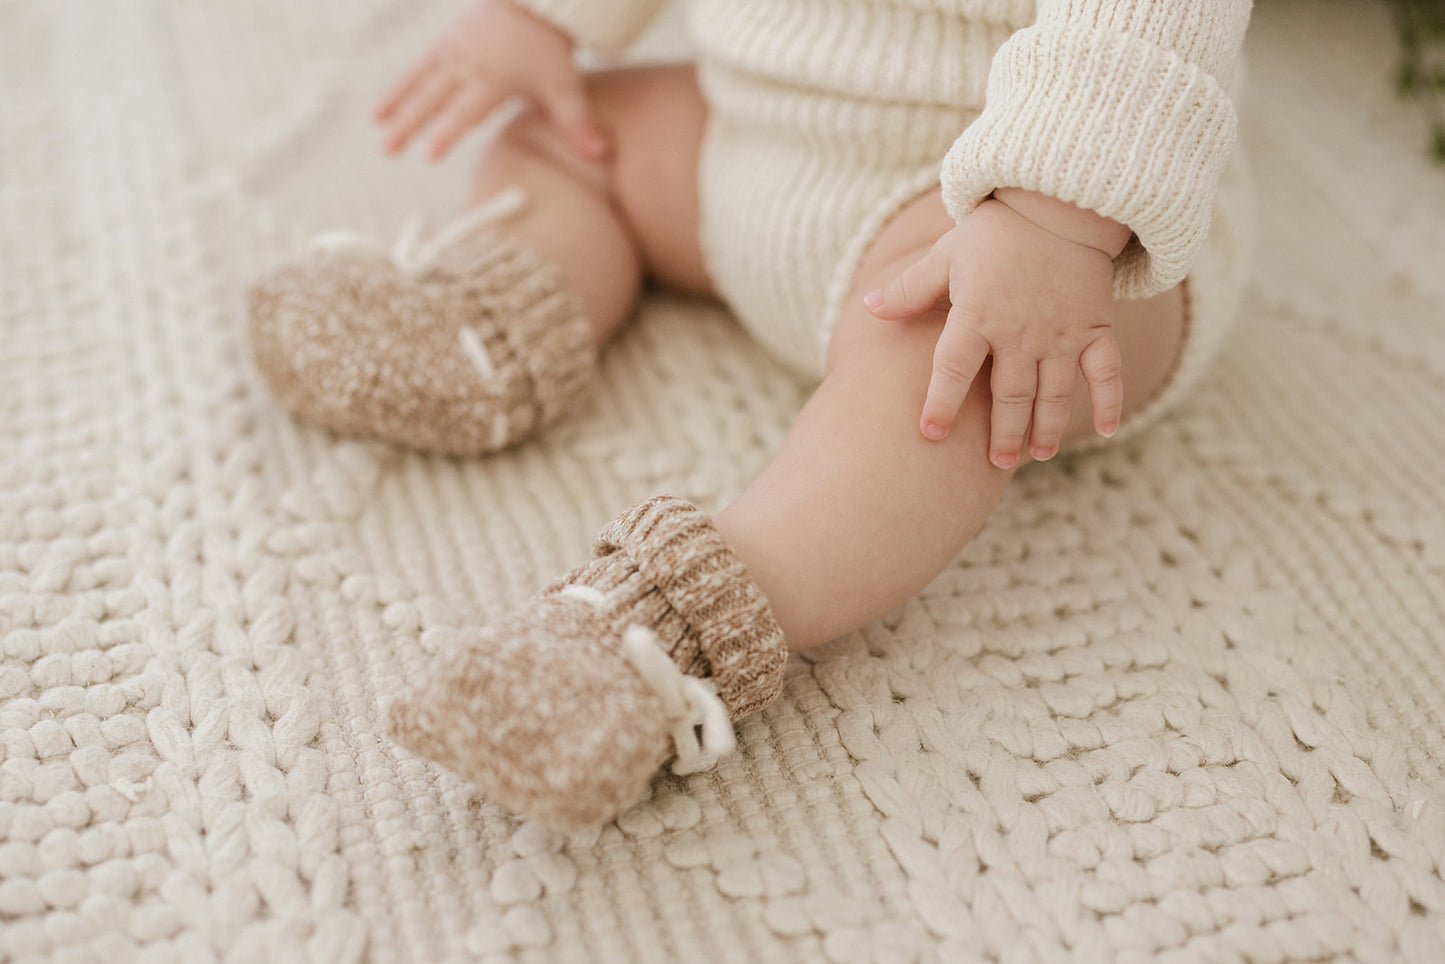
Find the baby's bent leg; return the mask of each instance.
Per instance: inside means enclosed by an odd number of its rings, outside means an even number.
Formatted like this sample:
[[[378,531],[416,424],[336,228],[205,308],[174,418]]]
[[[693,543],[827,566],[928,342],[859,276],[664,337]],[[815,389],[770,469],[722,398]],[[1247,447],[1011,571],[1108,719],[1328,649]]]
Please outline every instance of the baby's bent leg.
[[[938,312],[902,323],[876,321],[861,308],[861,295],[894,275],[940,235],[941,204],[913,206],[884,232],[859,275],[857,292],[834,337],[828,374],[765,473],[713,523],[697,507],[672,497],[658,496],[626,510],[598,535],[595,558],[554,582],[514,615],[479,630],[455,635],[387,715],[392,739],[473,779],[487,797],[545,825],[568,831],[610,819],[644,790],[654,769],[675,752],[684,773],[732,747],[731,722],[768,704],[783,688],[787,648],[809,647],[863,626],[921,589],[976,533],[1010,475],[988,463],[986,444],[990,405],[986,376],[978,380],[952,433],[940,444],[925,441],[916,430],[942,317]],[[1130,334],[1120,331],[1126,378],[1146,396],[1170,371],[1169,350],[1135,354]],[[1177,296],[1139,309],[1119,327],[1149,332],[1146,341],[1166,345],[1180,323]]]
[[[915,595],[957,555],[983,524],[1012,473],[992,467],[986,455],[991,404],[987,369],[976,379],[951,434],[942,442],[927,442],[916,429],[945,312],[936,310],[904,322],[879,321],[863,309],[861,295],[889,280],[922,255],[951,224],[935,196],[912,204],[882,232],[859,272],[855,290],[833,334],[826,377],[800,415],[774,460],[740,498],[717,517],[717,527],[767,597],[791,649],[807,648],[858,629]],[[1148,301],[1121,304],[1115,325],[1124,361],[1125,414],[1138,410],[1167,380],[1182,344],[1183,301],[1177,289]],[[1065,440],[1080,439],[1091,431],[1087,394],[1080,389]]]
[[[302,419],[340,433],[383,439],[421,450],[464,456],[485,455],[530,437],[565,415],[595,382],[598,348],[627,319],[644,275],[700,293],[709,289],[696,240],[696,166],[705,110],[690,68],[639,68],[596,75],[587,80],[593,110],[610,133],[614,148],[606,163],[584,164],[535,113],[515,118],[485,153],[473,186],[473,201],[498,200],[429,234],[409,228],[391,252],[343,232],[323,236],[311,251],[264,274],[248,291],[248,336],[257,367],[279,402]]]
[[[599,345],[604,344],[628,317],[645,277],[688,293],[711,294],[711,284],[704,269],[697,237],[697,163],[706,109],[690,66],[622,68],[589,76],[588,88],[597,117],[612,139],[613,150],[605,162],[589,162],[572,152],[538,112],[529,110],[513,120],[486,151],[472,182],[472,202],[481,203],[511,186],[521,186],[530,198],[526,209],[507,223],[507,230],[559,264],[570,287],[581,297]]]

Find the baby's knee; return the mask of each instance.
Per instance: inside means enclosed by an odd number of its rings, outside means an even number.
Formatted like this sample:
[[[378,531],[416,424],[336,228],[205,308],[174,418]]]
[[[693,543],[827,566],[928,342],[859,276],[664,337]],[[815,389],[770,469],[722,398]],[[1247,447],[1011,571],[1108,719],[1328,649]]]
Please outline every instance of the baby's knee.
[[[607,159],[594,161],[583,157],[569,144],[561,132],[540,108],[534,105],[522,105],[505,119],[484,150],[474,180],[477,195],[495,194],[496,185],[523,182],[527,171],[541,164],[597,191],[607,192],[610,181],[610,163]]]
[[[934,309],[902,321],[878,320],[865,311],[845,312],[831,336],[825,366],[824,381],[835,389],[863,399],[872,397],[884,404],[898,407],[900,423],[915,431],[932,375],[934,351],[946,319],[946,310]],[[991,359],[987,359],[974,379],[959,410],[956,427],[968,423],[987,424],[992,404],[990,385]]]
[[[824,368],[825,377],[843,371],[856,369],[897,371],[900,375],[918,380],[925,388],[931,367],[932,352],[945,323],[946,311],[931,310],[905,320],[879,320],[864,308],[859,294],[855,304],[845,308],[829,336]]]

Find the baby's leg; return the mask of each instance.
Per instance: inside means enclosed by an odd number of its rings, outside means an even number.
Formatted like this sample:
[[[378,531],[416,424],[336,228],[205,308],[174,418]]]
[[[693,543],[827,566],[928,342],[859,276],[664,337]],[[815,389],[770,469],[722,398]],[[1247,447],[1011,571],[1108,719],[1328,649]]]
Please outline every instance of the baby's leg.
[[[879,238],[859,273],[856,291],[834,335],[826,377],[767,470],[716,522],[683,500],[660,495],[627,509],[599,533],[593,558],[551,584],[510,617],[452,638],[388,711],[388,733],[401,744],[472,779],[488,798],[546,826],[569,830],[606,821],[644,793],[655,769],[675,754],[677,772],[690,772],[732,748],[732,722],[766,705],[783,689],[787,650],[813,646],[863,626],[922,589],[977,532],[1009,477],[988,462],[985,442],[990,406],[986,377],[979,379],[946,442],[928,443],[917,432],[918,419],[943,318],[937,313],[901,323],[876,321],[861,308],[861,297],[920,256],[950,225],[937,197],[911,205]],[[1146,400],[1167,378],[1180,345],[1182,297],[1177,292],[1119,310],[1118,327],[1130,400]],[[565,232],[547,235],[549,210],[543,207],[529,224],[540,242],[566,246]],[[627,266],[633,287],[649,256],[645,230]],[[1070,431],[1076,439],[1089,429],[1088,411],[1080,411]],[[585,270],[585,250],[567,256]]]
[[[595,542],[595,557],[545,588],[523,608],[501,621],[453,637],[387,713],[391,738],[473,780],[488,798],[544,825],[569,830],[606,821],[644,793],[655,769],[675,754],[677,772],[689,772],[732,747],[731,723],[769,703],[783,689],[787,650],[812,646],[859,628],[914,594],[942,569],[980,527],[1010,475],[989,464],[985,443],[990,404],[986,377],[979,380],[946,442],[927,443],[916,429],[942,316],[932,315],[901,323],[877,321],[861,309],[860,297],[912,262],[949,226],[940,202],[935,198],[910,206],[881,236],[859,274],[855,296],[834,334],[827,375],[765,473],[713,523],[692,504],[663,495],[636,504],[606,526]],[[1117,324],[1125,366],[1126,411],[1135,410],[1167,380],[1181,341],[1182,299],[1178,291],[1120,309]],[[1088,431],[1089,413],[1081,410],[1070,429],[1074,439]]]
[[[612,137],[614,150],[605,162],[591,163],[576,155],[534,110],[514,118],[485,153],[471,186],[472,201],[479,204],[513,185],[525,188],[530,204],[505,228],[559,264],[570,287],[579,295],[601,346],[628,317],[645,277],[669,288],[707,296],[712,290],[698,244],[697,165],[706,110],[691,66],[655,66],[606,71],[587,78],[596,116]]]
[[[720,533],[740,557],[769,602],[792,650],[810,647],[860,628],[916,594],[956,556],[982,525],[1012,474],[989,464],[986,445],[991,402],[986,371],[976,381],[951,434],[942,442],[925,441],[916,428],[931,369],[932,352],[945,317],[939,310],[902,323],[878,321],[862,307],[861,296],[888,281],[921,256],[952,224],[936,195],[914,202],[880,234],[862,265],[831,342],[825,377],[766,470],[715,522]],[[1184,339],[1183,293],[1178,288],[1147,301],[1120,303],[1115,317],[1123,357],[1126,419],[1168,381]],[[1081,385],[1065,440],[1081,439],[1091,432],[1090,407]]]
[[[697,242],[697,164],[705,110],[690,66],[606,72],[587,80],[593,108],[615,146],[606,162],[583,163],[534,112],[513,118],[486,151],[472,186],[474,203],[496,200],[428,233],[408,230],[390,252],[342,232],[323,236],[310,252],[260,277],[248,295],[249,339],[257,367],[278,400],[302,419],[345,434],[379,438],[427,451],[474,457],[523,441],[565,415],[595,383],[598,349],[627,318],[644,277],[700,294],[710,290]]]

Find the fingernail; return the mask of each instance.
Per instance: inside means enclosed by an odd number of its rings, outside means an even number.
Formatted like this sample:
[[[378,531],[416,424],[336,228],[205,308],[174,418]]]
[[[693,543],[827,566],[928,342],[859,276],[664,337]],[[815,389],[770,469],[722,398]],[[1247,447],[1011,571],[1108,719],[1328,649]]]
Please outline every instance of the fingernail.
[[[1048,448],[1036,448],[1030,450],[1030,454],[1033,459],[1040,462],[1049,460],[1056,454],[1055,450]]]
[[[1117,433],[1119,426],[1116,424],[1101,432],[1101,435],[1106,438],[1112,438]]]
[[[948,429],[944,425],[930,420],[924,422],[921,428],[922,434],[928,439],[932,441],[941,441],[948,435]]]
[[[883,305],[884,299],[884,294],[883,290],[879,289],[866,294],[863,299],[866,306],[871,309],[876,309]]]
[[[993,464],[998,468],[1007,470],[1014,467],[1019,459],[1016,454],[997,454],[992,459]]]

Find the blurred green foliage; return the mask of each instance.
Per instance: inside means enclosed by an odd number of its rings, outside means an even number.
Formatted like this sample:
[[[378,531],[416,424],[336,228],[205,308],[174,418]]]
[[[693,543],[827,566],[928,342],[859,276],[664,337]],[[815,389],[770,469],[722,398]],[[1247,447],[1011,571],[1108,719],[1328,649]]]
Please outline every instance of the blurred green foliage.
[[[1431,148],[1436,159],[1445,164],[1445,0],[1393,0],[1403,50],[1396,80],[1400,93],[1418,101],[1430,127]]]

